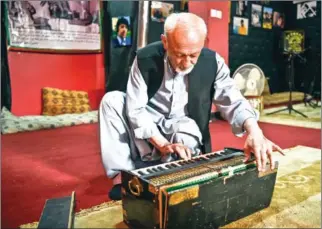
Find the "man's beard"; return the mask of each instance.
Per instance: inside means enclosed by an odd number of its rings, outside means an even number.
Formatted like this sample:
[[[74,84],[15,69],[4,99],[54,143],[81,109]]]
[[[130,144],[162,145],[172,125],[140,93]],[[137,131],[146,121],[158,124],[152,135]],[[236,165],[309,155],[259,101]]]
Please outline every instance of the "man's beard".
[[[178,68],[177,68],[176,72],[180,74],[185,75],[189,74],[193,69],[195,65],[191,65],[190,67],[184,70],[182,70]]]

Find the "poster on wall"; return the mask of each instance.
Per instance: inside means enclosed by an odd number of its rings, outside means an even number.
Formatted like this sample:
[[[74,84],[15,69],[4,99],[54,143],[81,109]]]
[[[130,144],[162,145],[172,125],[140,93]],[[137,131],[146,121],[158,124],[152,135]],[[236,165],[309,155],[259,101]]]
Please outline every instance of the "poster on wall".
[[[20,50],[66,52],[101,52],[101,29],[100,12],[101,6],[99,0],[92,0],[90,1],[8,1],[6,5],[6,23],[8,34],[8,45],[9,49]]]
[[[253,4],[252,3],[251,14],[251,25],[255,27],[261,27],[262,25],[262,7],[261,5]]]
[[[273,16],[273,9],[268,7],[264,7],[263,10],[263,28],[268,29],[272,29],[272,25],[273,21],[272,22]]]
[[[285,20],[285,15],[278,12],[274,12],[273,17],[273,26],[276,27],[284,28]]]
[[[248,3],[247,5],[248,1],[243,1],[239,0],[235,3],[237,4],[236,9],[236,15],[246,17],[244,16],[248,16],[247,7]]]
[[[118,17],[113,17],[112,20],[112,26],[113,30],[112,37],[112,42],[114,47],[119,47],[130,46],[132,45],[131,32],[131,21],[129,16],[122,16]]]
[[[300,30],[286,30],[288,31],[284,31],[283,37],[284,41],[284,52],[289,53],[302,53],[304,50],[304,42],[305,36],[304,31]]]
[[[315,1],[309,1],[311,2],[306,2],[297,4],[297,19],[301,19],[315,17],[317,14],[316,7],[317,9],[317,2]]]
[[[234,17],[233,22],[233,30],[234,34],[243,35],[248,35],[248,30],[249,26],[248,22],[249,23],[247,18],[238,17]]]
[[[151,20],[157,22],[164,22],[167,17],[172,13],[174,12],[174,4],[161,2],[156,1],[152,1],[151,4]]]

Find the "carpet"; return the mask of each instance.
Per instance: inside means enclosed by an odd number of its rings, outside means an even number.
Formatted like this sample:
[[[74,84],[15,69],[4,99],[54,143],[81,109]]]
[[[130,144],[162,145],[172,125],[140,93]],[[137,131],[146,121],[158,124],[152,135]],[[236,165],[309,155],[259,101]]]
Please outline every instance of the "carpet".
[[[23,224],[38,221],[47,199],[69,195],[72,191],[76,191],[76,212],[110,201],[107,194],[113,184],[106,176],[101,162],[98,137],[98,124],[89,124],[70,127],[59,128],[51,130],[44,130],[4,135],[0,138],[2,142],[1,163],[1,228],[16,228]],[[268,123],[258,123],[268,138],[283,148],[290,148],[298,145],[302,145],[317,148],[321,147],[321,129],[304,128]],[[233,135],[229,123],[218,120],[210,124],[211,137],[213,150],[220,150],[224,147],[231,147],[240,148],[244,146],[245,137],[240,138]]]
[[[276,158],[279,162],[279,167],[275,189],[270,207],[255,213],[249,216],[224,226],[223,228],[321,228],[321,150],[315,148],[303,146],[298,146],[286,150],[286,157],[276,154]],[[78,212],[75,216],[75,228],[128,228],[122,221],[122,212],[121,201],[103,203],[98,206]],[[20,228],[37,228],[37,222],[23,225]]]
[[[276,107],[272,108],[264,109],[262,115],[261,113],[260,122],[262,122],[280,124],[294,126],[320,129],[321,127],[321,107],[316,108],[312,108],[310,105],[305,106],[304,103],[299,103],[301,104],[297,104],[293,105],[293,108],[309,117],[307,119],[299,114],[298,114],[293,111],[289,114],[288,110],[274,114],[268,115],[267,114],[281,109],[286,108],[286,106],[280,107]]]

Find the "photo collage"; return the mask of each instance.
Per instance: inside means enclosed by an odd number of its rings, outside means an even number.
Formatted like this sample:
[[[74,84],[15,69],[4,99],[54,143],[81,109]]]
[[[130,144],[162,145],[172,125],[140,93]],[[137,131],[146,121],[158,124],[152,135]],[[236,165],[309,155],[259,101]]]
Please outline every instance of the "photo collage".
[[[285,16],[283,13],[273,10],[273,7],[269,6],[271,1],[245,1],[239,0],[232,3],[235,4],[235,12],[231,11],[234,14],[233,19],[233,33],[244,36],[249,35],[249,27],[262,28],[268,30],[272,30],[274,26],[283,29],[285,25]],[[303,19],[315,17],[317,16],[317,1],[302,1],[304,2],[293,3],[297,5],[296,19],[300,20]]]
[[[273,8],[268,6],[270,1],[258,1],[250,3],[250,1],[245,1],[239,0],[235,2],[236,6],[235,16],[233,18],[233,33],[240,35],[245,36],[249,34],[249,26],[266,29],[272,29],[272,27],[277,27],[284,28],[284,22],[285,18],[284,14],[279,12],[273,11]]]

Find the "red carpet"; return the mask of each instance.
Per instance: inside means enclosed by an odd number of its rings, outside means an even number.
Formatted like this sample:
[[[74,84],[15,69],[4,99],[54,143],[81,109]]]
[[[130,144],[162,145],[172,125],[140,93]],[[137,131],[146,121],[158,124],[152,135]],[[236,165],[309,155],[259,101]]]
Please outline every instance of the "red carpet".
[[[108,200],[107,194],[112,182],[106,178],[100,159],[97,124],[91,124],[51,130],[46,130],[2,136],[2,187],[1,210],[2,228],[17,227],[22,224],[38,221],[46,199],[68,195],[74,190],[76,190],[77,210],[92,207]],[[292,127],[263,123],[261,126],[267,137],[284,148],[302,145],[320,148],[320,130]],[[220,120],[211,124],[212,141],[214,151],[225,147],[243,147],[245,139],[234,137],[228,124]]]

